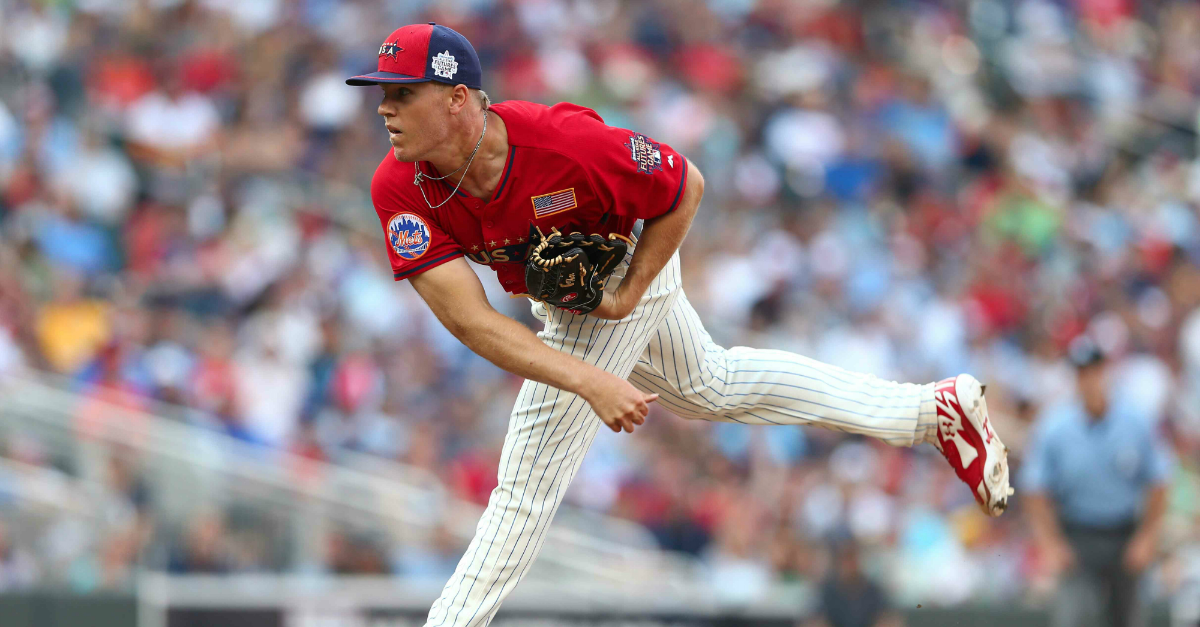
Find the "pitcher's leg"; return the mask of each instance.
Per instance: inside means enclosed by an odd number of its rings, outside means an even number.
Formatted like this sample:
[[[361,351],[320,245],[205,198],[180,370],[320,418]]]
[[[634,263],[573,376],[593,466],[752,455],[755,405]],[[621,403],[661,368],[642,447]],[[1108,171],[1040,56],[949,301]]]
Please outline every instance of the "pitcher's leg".
[[[503,450],[498,483],[479,522],[473,539],[428,617],[426,625],[469,626],[486,625],[504,597],[526,572],[539,551],[546,530],[597,431],[600,422],[581,398],[540,383],[526,381],[521,391]]]
[[[714,343],[685,296],[681,295],[642,355],[629,381],[647,391],[661,394],[660,403],[683,417],[754,424],[807,424],[874,437],[897,446],[911,446],[924,440],[925,431],[937,424],[933,385],[898,383],[828,365],[787,351],[743,347],[723,348]]]
[[[1011,493],[1006,448],[991,426],[982,384],[967,373],[926,385],[891,382],[869,375],[855,373],[785,351],[737,347],[727,350],[713,343],[687,299],[682,294],[643,354],[630,381],[645,391],[661,394],[660,402],[683,417],[761,424],[807,424],[874,437],[895,446],[911,446],[928,441],[942,453],[960,480],[967,484],[982,511],[992,517],[1004,513]]]
[[[504,445],[498,475],[498,484],[478,525],[473,540],[428,616],[426,627],[475,627],[486,625],[537,557],[552,519],[602,422],[581,397],[540,383],[526,381],[516,401]],[[538,317],[547,323],[539,337],[551,347],[573,355],[623,378],[628,376],[652,334],[670,310],[678,294],[679,268],[676,256],[653,282],[632,316],[618,322],[539,308]]]

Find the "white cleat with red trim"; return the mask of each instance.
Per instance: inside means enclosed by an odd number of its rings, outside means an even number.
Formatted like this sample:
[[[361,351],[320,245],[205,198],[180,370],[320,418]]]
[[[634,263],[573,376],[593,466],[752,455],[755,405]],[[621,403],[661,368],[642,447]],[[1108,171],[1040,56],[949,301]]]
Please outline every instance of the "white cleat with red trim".
[[[969,486],[984,513],[993,517],[998,516],[1006,510],[1008,497],[1014,493],[1009,483],[1009,471],[1007,461],[1007,448],[992,429],[984,396],[984,386],[969,373],[937,382],[934,390],[938,427],[933,436],[927,438],[947,459],[959,478]]]

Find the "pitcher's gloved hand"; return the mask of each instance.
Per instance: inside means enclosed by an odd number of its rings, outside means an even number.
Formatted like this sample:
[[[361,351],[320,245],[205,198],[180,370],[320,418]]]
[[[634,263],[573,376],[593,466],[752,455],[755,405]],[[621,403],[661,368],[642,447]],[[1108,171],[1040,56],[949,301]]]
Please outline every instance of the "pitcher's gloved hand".
[[[596,309],[602,302],[604,284],[626,254],[629,244],[617,235],[610,235],[607,239],[598,234],[584,235],[577,231],[565,236],[555,228],[548,237],[539,231],[526,263],[525,282],[530,297],[576,314],[586,314]]]

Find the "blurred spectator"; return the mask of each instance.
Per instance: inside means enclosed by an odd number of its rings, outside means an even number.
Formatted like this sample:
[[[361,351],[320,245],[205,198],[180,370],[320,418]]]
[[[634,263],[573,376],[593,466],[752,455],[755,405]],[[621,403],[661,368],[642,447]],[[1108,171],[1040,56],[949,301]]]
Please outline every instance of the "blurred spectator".
[[[718,603],[738,606],[749,604],[760,599],[765,595],[772,576],[765,558],[768,539],[758,532],[766,518],[761,506],[743,497],[740,503],[733,503],[723,514],[715,540],[704,556],[709,565],[713,590],[718,592]]]
[[[388,149],[371,94],[340,84],[346,74],[373,66],[378,43],[399,24],[439,20],[476,41],[492,99],[570,100],[596,109],[609,123],[639,130],[677,147],[706,174],[706,198],[681,254],[688,296],[719,343],[777,347],[901,380],[934,380],[964,370],[980,375],[1018,472],[1046,438],[1012,428],[1066,410],[1076,372],[1063,353],[1071,338],[1087,331],[1112,358],[1113,411],[1127,400],[1168,433],[1178,454],[1162,578],[1148,577],[1151,591],[1200,617],[1194,480],[1200,417],[1200,97],[1200,4],[1193,2],[799,2],[736,0],[559,0],[438,3],[372,0],[0,2],[0,373],[29,368],[61,374],[80,395],[78,431],[89,447],[101,434],[127,432],[138,415],[114,411],[183,403],[187,421],[254,443],[252,456],[290,451],[339,464],[370,454],[430,472],[458,497],[486,499],[518,381],[483,362],[442,329],[407,283],[393,284],[369,193],[371,175]],[[633,438],[599,435],[567,497],[577,506],[634,519],[664,548],[706,557],[733,602],[752,599],[771,581],[819,582],[816,538],[843,526],[856,535],[864,564],[898,564],[875,583],[903,604],[1037,601],[1040,540],[1012,516],[991,523],[971,517],[972,501],[929,447],[885,452],[833,432],[679,421],[661,408]],[[112,528],[63,514],[45,524],[45,540],[23,545],[39,584],[122,585],[145,553],[202,570],[296,570],[309,566],[268,540],[297,541],[268,518],[205,514],[207,502],[179,504],[132,464],[133,483],[115,482],[108,469],[61,450],[53,455],[117,494],[102,500]],[[440,520],[430,547],[383,533],[359,547],[349,535],[330,557],[346,570],[379,570],[359,552],[379,551],[395,572],[437,572],[461,550]],[[531,323],[526,301],[510,300],[483,277],[496,309]],[[148,540],[129,530],[143,511],[155,512]],[[1064,516],[1076,507],[1057,500],[1049,477],[1042,493]],[[1014,509],[1029,501],[1018,481]]]
[[[1200,625],[1200,421],[1196,420],[1195,407],[1190,410],[1181,406],[1178,411],[1184,416],[1177,424],[1175,446],[1176,467],[1173,474],[1174,479],[1170,488],[1169,503],[1163,534],[1174,551],[1167,558],[1163,570],[1163,577],[1172,597],[1171,604],[1173,627]]]
[[[434,528],[428,541],[414,544],[407,544],[399,547],[392,557],[392,569],[396,574],[418,578],[440,579],[448,577],[452,574],[464,549],[464,542],[458,540],[445,525],[439,524]]]
[[[238,413],[245,418],[245,425],[252,438],[276,446],[285,445],[296,429],[308,384],[308,373],[304,368],[285,359],[280,344],[283,340],[278,333],[270,333],[260,337],[256,343],[244,349],[234,362],[236,374],[235,381]]]
[[[386,551],[380,539],[374,534],[358,531],[340,529],[327,534],[327,562],[331,573],[341,575],[383,575],[389,572],[386,557]]]
[[[75,157],[75,161],[58,173],[58,185],[66,190],[72,202],[80,209],[82,214],[104,225],[117,225],[124,219],[133,204],[138,182],[134,168],[124,152],[110,145],[97,129],[86,129],[83,143]]]
[[[881,586],[864,572],[861,562],[859,546],[851,536],[847,535],[831,543],[832,565],[830,574],[821,585],[819,597],[819,615],[824,622],[816,624],[825,627],[903,627],[902,619],[893,611],[887,596]]]
[[[53,300],[42,307],[38,313],[36,321],[40,352],[51,367],[62,373],[73,372],[87,362],[108,339],[111,331],[107,303],[96,299],[86,298],[84,294],[85,283],[82,277],[65,270],[61,270],[54,275],[53,290]]]
[[[136,157],[150,164],[176,169],[184,168],[191,160],[202,156],[215,148],[216,136],[221,122],[217,109],[208,97],[198,93],[187,91],[176,68],[164,68],[160,78],[163,90],[150,92],[133,103],[127,112],[126,134]]]
[[[170,556],[167,568],[169,572],[183,574],[217,574],[230,572],[232,558],[226,537],[228,532],[224,516],[219,513],[211,511],[197,516],[189,522],[183,540]]]
[[[4,520],[0,518],[0,592],[10,593],[30,588],[37,582],[39,575],[36,564],[27,550],[15,544],[10,536]]]
[[[1081,335],[1072,342],[1068,353],[1077,370],[1079,397],[1047,410],[1040,420],[1020,476],[1029,512],[1048,570],[1066,575],[1060,586],[1054,613],[1055,627],[1079,627],[1104,623],[1113,627],[1130,627],[1143,624],[1140,574],[1156,559],[1166,502],[1166,484],[1169,478],[1170,456],[1150,417],[1115,394],[1106,357],[1090,338]]]

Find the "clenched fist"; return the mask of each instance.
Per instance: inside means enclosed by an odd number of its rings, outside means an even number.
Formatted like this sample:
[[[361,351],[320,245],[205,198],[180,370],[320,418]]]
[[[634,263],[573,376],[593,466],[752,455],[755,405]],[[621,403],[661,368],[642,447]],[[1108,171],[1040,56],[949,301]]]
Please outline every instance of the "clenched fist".
[[[604,423],[615,432],[625,431],[632,433],[636,425],[642,425],[649,411],[649,404],[657,400],[659,394],[644,394],[627,381],[606,372],[596,379],[580,394]]]

